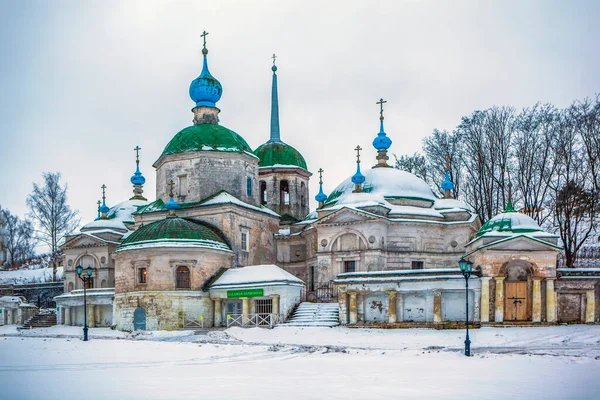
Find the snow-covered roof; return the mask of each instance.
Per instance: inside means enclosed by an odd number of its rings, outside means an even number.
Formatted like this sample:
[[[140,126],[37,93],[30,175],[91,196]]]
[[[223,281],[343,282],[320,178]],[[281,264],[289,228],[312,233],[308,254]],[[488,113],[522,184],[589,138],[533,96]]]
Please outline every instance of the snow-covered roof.
[[[110,210],[107,214],[108,219],[99,219],[91,222],[85,225],[81,228],[81,231],[88,231],[104,229],[109,229],[122,231],[120,234],[129,230],[125,224],[133,224],[134,220],[132,214],[140,207],[148,204],[148,201],[140,200],[127,200],[110,208]]]
[[[398,198],[422,200],[433,202],[437,199],[432,190],[426,182],[411,173],[394,168],[374,168],[363,171],[365,180],[362,186],[365,193],[353,193],[355,186],[350,177],[340,184],[328,197],[326,204],[350,204],[355,203],[360,199],[375,201],[380,202],[380,198]]]
[[[437,210],[441,210],[456,209],[471,211],[471,208],[461,201],[456,199],[448,198],[442,199],[436,199],[433,207]]]
[[[232,268],[225,271],[215,282],[210,285],[210,289],[222,289],[238,287],[244,287],[250,285],[270,286],[287,284],[292,285],[304,285],[303,281],[288,272],[277,266],[272,264],[263,265],[249,266],[237,268]]]
[[[222,204],[234,204],[246,208],[265,213],[269,214],[273,216],[279,217],[279,215],[271,210],[263,206],[259,207],[246,203],[240,200],[227,192],[223,191],[215,196],[201,203],[202,206]]]

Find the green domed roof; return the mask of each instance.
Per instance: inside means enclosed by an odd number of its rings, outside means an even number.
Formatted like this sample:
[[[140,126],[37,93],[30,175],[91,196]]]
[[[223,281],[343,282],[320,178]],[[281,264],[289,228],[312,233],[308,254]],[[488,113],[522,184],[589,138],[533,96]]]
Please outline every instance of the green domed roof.
[[[288,166],[296,166],[307,170],[307,164],[301,153],[291,146],[285,143],[278,141],[268,142],[258,147],[253,153],[260,158],[259,167]]]
[[[230,250],[229,246],[220,232],[213,228],[196,221],[188,220],[176,217],[167,217],[167,218],[142,226],[128,236],[121,244],[116,251],[130,250],[154,247],[197,247],[210,248],[220,250]]]
[[[199,124],[185,128],[176,134],[163,151],[162,155],[167,155],[186,152],[203,151],[247,152],[252,153],[252,150],[245,140],[238,134],[220,125],[214,124]]]
[[[544,232],[534,219],[524,214],[522,214],[513,210],[511,205],[507,210],[487,221],[480,229],[475,236],[479,237],[487,233],[494,232],[513,234],[540,232]]]

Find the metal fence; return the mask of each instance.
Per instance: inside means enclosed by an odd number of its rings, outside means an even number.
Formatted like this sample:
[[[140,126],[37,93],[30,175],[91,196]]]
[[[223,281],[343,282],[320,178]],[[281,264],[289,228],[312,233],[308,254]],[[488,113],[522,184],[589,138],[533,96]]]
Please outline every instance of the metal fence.
[[[279,322],[284,320],[283,316],[275,314],[251,314],[247,315],[237,314],[227,314],[226,320],[227,328],[234,326],[245,327],[267,327],[271,328],[275,326]]]
[[[328,282],[328,283],[317,285],[314,290],[310,290],[306,288],[304,288],[301,294],[301,301],[305,302],[324,303],[334,303],[338,302],[338,293],[337,289],[333,284],[333,282]]]

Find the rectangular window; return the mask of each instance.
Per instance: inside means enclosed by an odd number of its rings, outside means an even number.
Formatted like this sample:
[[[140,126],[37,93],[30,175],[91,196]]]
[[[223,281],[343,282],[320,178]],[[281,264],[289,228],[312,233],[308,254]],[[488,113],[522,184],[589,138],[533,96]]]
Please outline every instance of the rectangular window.
[[[411,268],[414,270],[419,269],[423,269],[424,264],[423,261],[412,261]]]
[[[356,272],[356,261],[344,261],[344,272]]]
[[[139,273],[139,283],[143,284],[147,283],[147,269],[145,268],[140,268],[138,269]]]
[[[188,192],[188,182],[187,175],[183,175],[178,177],[178,190],[179,188],[178,195],[181,196],[187,196]]]
[[[249,234],[247,230],[242,230],[241,233],[241,249],[244,251],[249,251]]]
[[[265,181],[261,181],[260,184],[260,191],[261,203],[262,205],[266,205],[267,203],[267,186]]]
[[[252,179],[251,177],[247,177],[247,195],[248,197],[252,197]]]

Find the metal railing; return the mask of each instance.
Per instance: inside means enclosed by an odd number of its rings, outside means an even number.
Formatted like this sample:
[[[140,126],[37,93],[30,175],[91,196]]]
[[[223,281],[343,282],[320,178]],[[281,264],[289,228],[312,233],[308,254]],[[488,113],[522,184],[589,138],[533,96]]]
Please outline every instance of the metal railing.
[[[327,283],[318,285],[314,290],[309,290],[306,288],[303,289],[301,295],[301,301],[305,302],[324,303],[334,303],[338,302],[338,293],[337,289],[333,284],[333,282],[329,282]]]
[[[239,314],[227,314],[226,319],[226,324],[227,328],[234,326],[245,327],[267,327],[271,328],[281,321],[283,321],[283,317],[277,314],[251,314],[247,315]]]
[[[182,327],[185,328],[193,328],[204,329],[204,321],[203,316],[199,316],[198,318],[189,318],[188,316],[184,315],[182,317]]]

